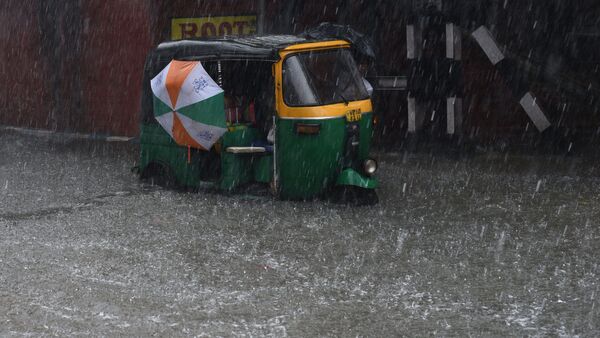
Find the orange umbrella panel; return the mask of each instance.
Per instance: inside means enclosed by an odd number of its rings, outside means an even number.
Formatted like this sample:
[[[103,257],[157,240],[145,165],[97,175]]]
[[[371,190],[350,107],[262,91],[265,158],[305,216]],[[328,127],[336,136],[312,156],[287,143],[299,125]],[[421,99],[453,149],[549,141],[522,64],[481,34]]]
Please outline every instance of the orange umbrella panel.
[[[209,75],[199,61],[181,61],[173,60],[157,75],[150,81],[153,94],[154,112],[155,117],[159,123],[171,136],[177,144],[207,150],[211,148],[226,131],[226,119],[224,109],[224,96],[223,91]]]

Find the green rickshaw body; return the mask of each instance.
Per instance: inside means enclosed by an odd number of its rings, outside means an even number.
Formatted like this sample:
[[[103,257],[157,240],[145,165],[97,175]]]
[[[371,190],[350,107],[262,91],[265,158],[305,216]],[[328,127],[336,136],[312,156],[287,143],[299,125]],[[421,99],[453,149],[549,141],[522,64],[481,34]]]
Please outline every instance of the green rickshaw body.
[[[338,178],[343,170],[345,146],[347,142],[347,120],[343,117],[318,120],[321,132],[317,135],[301,135],[294,131],[296,124],[313,124],[316,120],[304,119],[278,119],[277,126],[277,158],[279,189],[280,196],[287,198],[308,198],[315,196],[340,183],[358,186],[362,188],[376,188],[376,180],[361,174],[360,164],[368,158],[373,130],[372,113],[363,113],[359,123],[360,137],[357,157],[352,170],[364,178],[364,182],[338,182]]]
[[[355,62],[348,59],[348,43],[340,40],[309,41],[302,38],[270,36],[263,40],[259,37],[241,39],[174,42],[163,44],[147,58],[143,88],[139,167],[143,177],[156,166],[165,169],[178,185],[196,187],[211,181],[218,189],[231,191],[246,184],[255,182],[268,184],[274,194],[283,199],[309,199],[326,193],[337,186],[355,186],[367,189],[376,189],[377,183],[365,165],[369,158],[373,129],[373,114],[371,102],[358,81]],[[204,62],[218,62],[220,71],[221,63],[230,60],[245,60],[268,65],[270,100],[256,111],[257,117],[253,123],[230,123],[227,131],[209,152],[178,145],[153,117],[149,80],[172,59],[199,60],[209,69]],[[320,65],[312,59],[329,62],[329,66],[338,69],[337,81],[349,83],[341,91],[331,86],[331,72],[323,79],[313,75]],[[307,93],[308,97],[294,97],[295,93]],[[301,66],[308,70],[305,74],[297,73]],[[267,140],[267,132],[274,134],[274,139]],[[257,96],[256,107],[260,103]]]

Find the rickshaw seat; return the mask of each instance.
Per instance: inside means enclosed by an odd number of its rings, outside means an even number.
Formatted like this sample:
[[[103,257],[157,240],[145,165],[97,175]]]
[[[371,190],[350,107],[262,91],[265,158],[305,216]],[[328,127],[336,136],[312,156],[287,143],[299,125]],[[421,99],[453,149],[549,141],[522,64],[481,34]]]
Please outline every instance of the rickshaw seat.
[[[261,147],[265,148],[265,151],[271,153],[273,152],[273,144],[268,142],[269,141],[258,139],[260,140],[256,140],[250,145],[253,147]]]

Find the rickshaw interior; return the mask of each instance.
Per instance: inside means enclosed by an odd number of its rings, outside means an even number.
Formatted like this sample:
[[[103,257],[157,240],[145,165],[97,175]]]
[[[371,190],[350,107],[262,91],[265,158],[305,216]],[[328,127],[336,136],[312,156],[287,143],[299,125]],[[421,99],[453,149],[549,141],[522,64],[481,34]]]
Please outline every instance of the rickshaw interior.
[[[271,179],[272,145],[267,138],[275,111],[274,85],[271,62],[248,60],[228,60],[212,61],[202,61],[203,66],[210,76],[220,85],[224,92],[226,121],[229,130],[222,139],[204,158],[201,171],[202,177],[206,180],[220,179],[221,188],[229,190],[247,182],[254,181],[266,183]],[[254,162],[262,163],[261,169],[247,170],[258,165]],[[251,175],[260,170],[260,175]],[[265,152],[256,150],[264,148]],[[225,161],[226,165],[221,166]]]
[[[243,125],[255,127],[263,130],[266,120],[270,120],[275,109],[274,94],[274,86],[271,71],[272,64],[270,62],[247,60],[227,60],[225,61],[203,61],[202,64],[210,76],[223,88],[225,96],[225,106],[226,118],[229,125]]]

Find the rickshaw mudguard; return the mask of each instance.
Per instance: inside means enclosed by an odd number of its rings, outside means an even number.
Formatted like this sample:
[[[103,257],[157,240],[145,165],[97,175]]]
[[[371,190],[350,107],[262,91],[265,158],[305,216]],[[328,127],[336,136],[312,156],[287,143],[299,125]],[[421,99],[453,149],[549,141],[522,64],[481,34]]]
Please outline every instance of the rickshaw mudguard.
[[[341,172],[336,181],[336,186],[350,185],[368,189],[375,189],[378,185],[378,181],[374,178],[364,176],[359,173],[353,169],[347,168]]]

